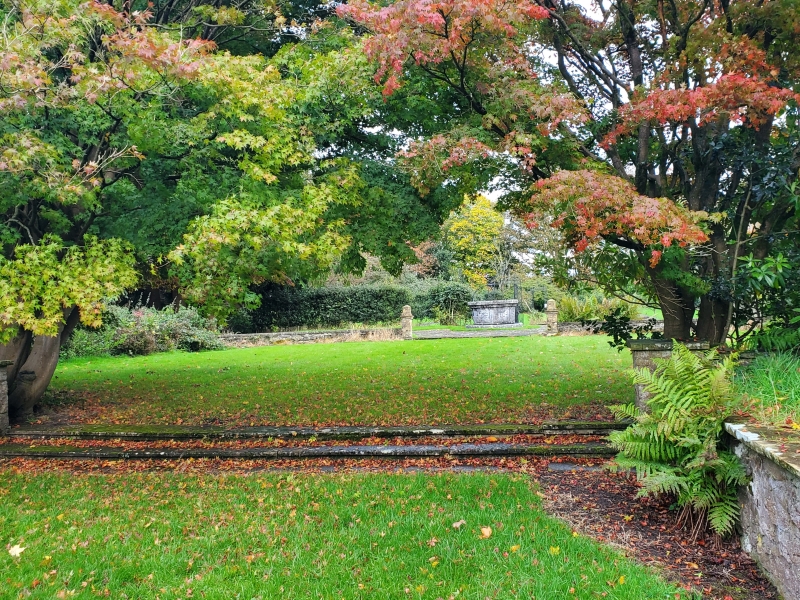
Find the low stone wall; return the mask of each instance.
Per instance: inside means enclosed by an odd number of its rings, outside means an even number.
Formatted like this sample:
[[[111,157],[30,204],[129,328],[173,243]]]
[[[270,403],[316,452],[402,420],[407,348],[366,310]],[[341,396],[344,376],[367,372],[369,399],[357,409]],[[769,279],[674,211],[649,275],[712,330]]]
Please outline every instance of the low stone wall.
[[[742,547],[756,560],[786,600],[800,600],[800,434],[773,428],[726,424],[726,429],[731,437],[730,443],[734,451],[744,463],[751,477],[751,483],[740,490],[739,497],[742,509],[740,526]]]
[[[585,326],[578,322],[563,322],[559,321],[557,324],[558,333],[565,334],[583,334],[588,335],[592,333],[592,329],[591,326]],[[638,327],[648,325],[648,320],[632,320],[630,323],[631,327]],[[653,327],[653,331],[658,332],[663,332],[664,324],[663,320],[658,320]]]
[[[403,339],[403,333],[401,328],[381,328],[379,329],[351,330],[330,330],[262,333],[244,334],[224,334],[220,336],[220,340],[226,347],[237,348],[242,348],[283,344],[328,343],[337,342],[366,341],[390,341]]]

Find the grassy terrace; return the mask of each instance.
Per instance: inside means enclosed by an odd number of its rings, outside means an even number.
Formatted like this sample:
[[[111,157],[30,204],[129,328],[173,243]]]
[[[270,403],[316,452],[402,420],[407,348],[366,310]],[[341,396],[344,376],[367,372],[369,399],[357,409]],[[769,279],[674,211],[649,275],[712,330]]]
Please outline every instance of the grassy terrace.
[[[612,351],[602,336],[544,338],[542,337],[455,339],[405,342],[377,342],[275,346],[201,353],[172,353],[133,358],[77,359],[61,363],[51,386],[54,398],[88,408],[75,413],[77,418],[98,423],[197,424],[217,422],[245,424],[429,424],[502,421],[521,422],[549,418],[593,419],[609,417],[604,405],[632,400],[629,353]]]
[[[347,598],[523,598],[530,599],[597,598],[641,600],[676,598],[676,589],[650,570],[628,560],[612,550],[576,534],[541,511],[539,499],[526,478],[506,475],[318,475],[184,476],[173,474],[129,474],[122,476],[47,474],[22,476],[5,473],[0,480],[0,498],[5,508],[0,515],[0,542],[12,552],[0,551],[0,598],[110,597],[115,598]]]

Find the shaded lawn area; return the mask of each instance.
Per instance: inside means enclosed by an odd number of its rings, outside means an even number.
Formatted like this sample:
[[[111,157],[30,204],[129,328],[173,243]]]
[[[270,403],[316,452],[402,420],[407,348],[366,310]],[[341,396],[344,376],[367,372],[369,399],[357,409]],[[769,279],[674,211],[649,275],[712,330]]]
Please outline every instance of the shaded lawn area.
[[[449,339],[402,342],[375,342],[274,346],[200,353],[171,353],[132,358],[119,357],[70,360],[60,365],[51,385],[52,398],[66,402],[71,420],[98,423],[156,424],[331,425],[383,425],[503,422],[534,422],[546,419],[611,419],[606,404],[632,401],[629,352],[614,352],[602,336],[538,337]]]
[[[6,472],[0,480],[0,495],[6,508],[0,514],[0,536],[5,550],[0,553],[0,586],[2,598],[47,598],[109,596],[113,598],[374,598],[535,598],[539,600],[571,598],[673,599],[678,590],[656,573],[577,533],[544,513],[529,479],[520,476],[476,474],[402,475],[285,475],[260,473],[247,476],[180,475],[167,473],[112,476],[55,474],[21,475]]]

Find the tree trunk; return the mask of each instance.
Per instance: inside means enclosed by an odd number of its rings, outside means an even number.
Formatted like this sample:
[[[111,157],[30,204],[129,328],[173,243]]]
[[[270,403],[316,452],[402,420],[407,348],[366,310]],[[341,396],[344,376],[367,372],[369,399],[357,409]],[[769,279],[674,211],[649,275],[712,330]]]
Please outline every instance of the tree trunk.
[[[0,346],[0,360],[8,360],[13,361],[12,365],[8,367],[7,377],[10,387],[12,385],[16,377],[20,367],[27,359],[30,352],[32,337],[30,332],[23,329],[19,328],[17,335],[8,343]]]
[[[665,339],[686,340],[690,339],[691,335],[692,319],[694,315],[694,297],[684,292],[673,281],[651,274],[652,279],[664,320],[664,331],[663,335]]]
[[[32,416],[34,407],[39,403],[50,382],[57,367],[61,345],[68,338],[78,321],[79,315],[77,307],[64,310],[65,321],[59,326],[58,336],[32,336],[31,333],[20,328],[20,332],[10,343],[0,346],[0,359],[16,361],[8,368],[9,404],[9,418],[16,422],[27,420]]]
[[[713,299],[703,295],[701,299],[698,316],[698,321],[696,330],[698,338],[704,341],[708,341],[711,347],[717,346],[725,342],[727,335],[726,328],[729,307],[728,303],[717,299]]]

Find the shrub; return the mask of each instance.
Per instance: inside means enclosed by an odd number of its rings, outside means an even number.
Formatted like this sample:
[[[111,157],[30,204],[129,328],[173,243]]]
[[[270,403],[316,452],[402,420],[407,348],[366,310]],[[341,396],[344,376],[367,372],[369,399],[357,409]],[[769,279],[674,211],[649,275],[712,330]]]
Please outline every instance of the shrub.
[[[559,321],[566,322],[574,322],[596,320],[601,320],[612,314],[626,317],[630,320],[637,319],[640,313],[638,306],[626,302],[617,298],[605,298],[592,295],[584,298],[565,296],[558,305]]]
[[[402,307],[411,302],[411,294],[406,290],[396,286],[356,286],[348,287],[296,288],[267,285],[258,290],[261,296],[261,306],[250,313],[254,331],[267,331],[295,327],[337,327],[351,323],[373,324],[395,322],[399,321]]]
[[[151,308],[141,308],[132,310],[117,306],[109,306],[105,313],[103,326],[99,329],[77,328],[62,351],[62,358],[116,354],[143,355],[179,349],[189,351],[195,351],[224,348],[218,338],[215,322],[200,315],[195,308],[181,307],[176,311],[172,309],[158,310]]]
[[[724,536],[730,534],[738,517],[737,487],[747,482],[745,470],[735,455],[721,447],[721,439],[725,419],[733,413],[735,400],[731,380],[734,361],[730,356],[719,362],[714,350],[703,356],[696,356],[684,346],[676,343],[670,359],[659,362],[654,372],[644,369],[637,370],[634,382],[643,385],[651,396],[648,402],[649,413],[640,412],[633,404],[611,407],[617,416],[636,420],[628,429],[610,434],[611,445],[620,451],[615,462],[620,469],[634,468],[642,484],[640,495],[673,494],[682,510],[678,521],[685,525],[692,524],[695,536],[708,525],[716,533]]]
[[[467,304],[473,297],[473,291],[467,284],[450,281],[440,281],[422,293],[415,296],[411,304],[414,317],[420,319],[434,319],[443,325],[456,324],[461,319],[465,319],[469,314],[469,308]]]

